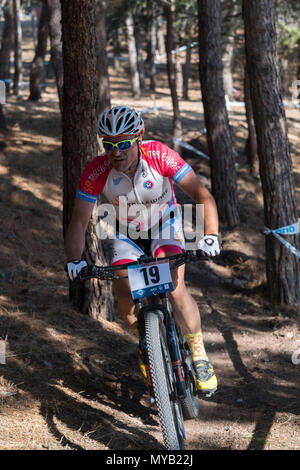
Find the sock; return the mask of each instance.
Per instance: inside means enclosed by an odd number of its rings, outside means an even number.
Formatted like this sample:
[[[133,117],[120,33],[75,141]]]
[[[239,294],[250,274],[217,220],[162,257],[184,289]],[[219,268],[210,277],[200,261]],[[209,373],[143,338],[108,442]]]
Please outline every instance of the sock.
[[[137,327],[136,328],[132,328],[131,330],[134,335],[138,338],[139,338],[139,331]]]
[[[192,334],[188,334],[184,335],[186,339],[190,349],[193,361],[205,360],[208,361],[208,357],[207,357],[204,345],[202,331],[200,330],[199,332]]]

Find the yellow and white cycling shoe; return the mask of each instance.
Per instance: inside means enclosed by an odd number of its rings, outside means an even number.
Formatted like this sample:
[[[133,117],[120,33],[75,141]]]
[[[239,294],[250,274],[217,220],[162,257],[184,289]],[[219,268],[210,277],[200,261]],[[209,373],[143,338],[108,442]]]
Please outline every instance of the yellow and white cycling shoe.
[[[203,360],[198,360],[193,363],[195,368],[196,373],[196,377],[197,389],[199,394],[204,394],[207,396],[211,396],[217,389],[218,384],[216,376],[213,368],[209,361]]]

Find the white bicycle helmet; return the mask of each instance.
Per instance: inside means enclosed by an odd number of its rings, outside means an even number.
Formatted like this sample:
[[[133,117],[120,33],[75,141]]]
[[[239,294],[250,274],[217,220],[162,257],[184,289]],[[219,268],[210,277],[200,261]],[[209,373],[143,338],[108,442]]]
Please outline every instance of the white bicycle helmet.
[[[141,117],[141,113],[131,108],[124,106],[116,106],[104,112],[100,115],[98,126],[98,133],[100,137],[110,137],[126,135],[138,135],[144,132],[144,123]]]

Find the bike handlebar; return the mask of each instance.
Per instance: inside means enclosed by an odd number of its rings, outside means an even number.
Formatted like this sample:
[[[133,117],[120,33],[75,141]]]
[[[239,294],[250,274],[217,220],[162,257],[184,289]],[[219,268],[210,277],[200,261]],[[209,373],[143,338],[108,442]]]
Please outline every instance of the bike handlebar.
[[[79,274],[79,278],[81,281],[86,280],[93,278],[97,278],[103,280],[109,280],[118,279],[119,277],[114,271],[122,270],[132,266],[136,266],[143,265],[147,263],[156,262],[160,262],[166,260],[176,260],[172,268],[173,269],[178,267],[183,264],[185,264],[188,260],[193,261],[205,261],[210,260],[213,258],[207,255],[201,250],[186,250],[181,253],[159,258],[155,258],[147,255],[142,255],[138,260],[120,265],[104,266],[88,265],[83,268],[82,269]]]

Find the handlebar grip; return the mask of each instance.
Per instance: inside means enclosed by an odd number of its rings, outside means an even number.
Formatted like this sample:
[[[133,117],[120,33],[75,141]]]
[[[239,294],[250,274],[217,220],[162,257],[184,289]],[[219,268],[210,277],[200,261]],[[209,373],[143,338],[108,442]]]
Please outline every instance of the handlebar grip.
[[[79,273],[78,276],[80,280],[84,280],[89,279],[94,276],[93,270],[94,266],[90,265],[86,265],[88,266],[83,267]]]
[[[102,280],[111,280],[117,277],[116,276],[115,274],[108,271],[103,267],[92,265],[88,265],[84,267],[80,271],[79,275],[79,279],[82,280],[87,280],[92,278],[96,278]]]
[[[220,255],[212,256],[210,256],[202,250],[200,249],[196,249],[198,250],[191,250],[187,252],[188,254],[188,256],[195,257],[198,259],[205,260],[210,260],[213,258]]]
[[[199,249],[195,249],[197,250],[187,250],[186,253],[187,257],[207,258],[210,258],[206,253]]]

